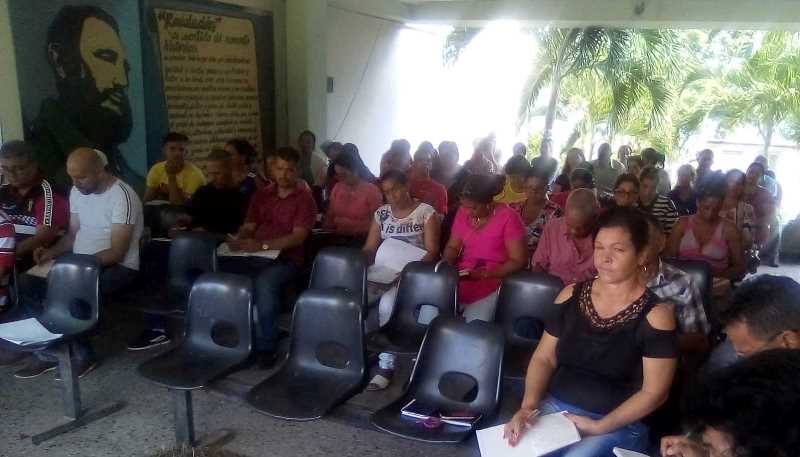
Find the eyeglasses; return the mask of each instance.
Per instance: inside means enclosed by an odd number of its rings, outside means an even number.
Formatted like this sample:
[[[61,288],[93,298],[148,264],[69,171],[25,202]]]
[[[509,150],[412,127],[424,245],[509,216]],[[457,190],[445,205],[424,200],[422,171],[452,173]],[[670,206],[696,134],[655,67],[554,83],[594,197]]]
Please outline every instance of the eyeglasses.
[[[627,197],[634,196],[638,195],[638,191],[633,191],[615,190],[614,193],[615,196],[623,197]]]

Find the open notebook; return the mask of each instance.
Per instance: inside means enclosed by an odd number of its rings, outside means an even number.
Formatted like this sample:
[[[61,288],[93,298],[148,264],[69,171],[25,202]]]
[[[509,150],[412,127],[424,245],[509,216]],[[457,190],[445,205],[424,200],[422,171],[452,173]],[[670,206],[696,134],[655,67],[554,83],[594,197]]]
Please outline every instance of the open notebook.
[[[525,432],[515,447],[511,447],[503,436],[505,424],[477,431],[476,433],[482,457],[536,457],[541,456],[575,443],[581,439],[578,431],[573,422],[566,418],[563,413],[555,413],[539,417],[534,425]]]
[[[0,324],[0,338],[18,345],[25,346],[33,344],[51,341],[61,337],[61,334],[53,334],[42,325],[35,317],[22,320]]]
[[[390,284],[397,279],[405,266],[410,262],[422,260],[428,252],[403,241],[391,238],[388,238],[382,242],[376,254],[375,262],[368,270],[367,275],[370,282],[382,284]]]
[[[273,250],[250,252],[235,252],[231,250],[227,243],[222,243],[217,249],[217,255],[223,257],[258,257],[270,259],[276,259],[279,255],[281,251],[279,250]]]

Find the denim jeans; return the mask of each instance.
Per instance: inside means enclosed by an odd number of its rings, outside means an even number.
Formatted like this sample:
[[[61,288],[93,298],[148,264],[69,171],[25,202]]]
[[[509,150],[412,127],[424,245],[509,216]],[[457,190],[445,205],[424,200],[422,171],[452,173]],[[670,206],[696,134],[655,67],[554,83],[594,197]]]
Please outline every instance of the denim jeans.
[[[613,448],[617,447],[643,453],[648,451],[649,445],[649,428],[640,422],[635,422],[607,434],[592,436],[584,438],[579,442],[547,455],[547,457],[614,457]],[[603,417],[603,415],[589,412],[570,404],[561,401],[549,395],[541,403],[539,407],[541,414],[549,414],[563,411],[597,420]]]

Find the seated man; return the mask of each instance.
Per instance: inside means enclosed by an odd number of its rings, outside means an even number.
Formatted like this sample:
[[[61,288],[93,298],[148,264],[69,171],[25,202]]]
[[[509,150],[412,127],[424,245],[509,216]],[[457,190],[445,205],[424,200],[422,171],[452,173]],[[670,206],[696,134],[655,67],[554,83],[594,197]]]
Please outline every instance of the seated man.
[[[673,305],[678,326],[678,337],[679,349],[683,352],[705,352],[708,348],[707,336],[711,329],[704,309],[701,295],[698,287],[687,273],[673,266],[661,261],[660,257],[666,245],[666,238],[657,219],[651,213],[646,215],[650,229],[648,236],[648,249],[646,262],[641,269],[641,276],[647,287],[665,303]]]
[[[66,228],[69,221],[69,206],[66,198],[54,191],[49,182],[43,178],[35,160],[35,151],[31,145],[21,141],[10,141],[0,146],[0,170],[8,183],[0,187],[0,207],[11,218],[16,234],[16,254],[20,259],[17,265],[18,271],[23,272],[33,265],[32,253],[38,248],[50,246]]]
[[[78,148],[69,155],[67,162],[67,172],[74,184],[70,194],[70,222],[67,234],[50,248],[38,247],[33,254],[34,260],[41,265],[69,252],[95,256],[102,267],[99,286],[101,295],[108,295],[132,283],[137,277],[139,266],[139,242],[143,228],[142,205],[134,190],[128,185],[106,171],[107,159],[103,153],[89,148]],[[46,283],[44,279],[27,275],[20,275],[20,283],[23,305],[26,309],[38,307],[44,297]],[[75,367],[81,377],[93,369],[97,363],[87,337],[78,341],[79,350],[76,356]],[[57,365],[56,360],[49,360],[37,354],[26,367],[14,374],[19,378],[32,378],[54,369]]]
[[[598,203],[593,191],[588,189],[575,189],[570,194],[566,203],[566,210],[563,217],[552,220],[546,224],[536,250],[532,257],[531,268],[533,272],[545,272],[560,278],[565,285],[590,279],[596,274],[593,257],[594,251],[594,241],[593,237],[594,227],[598,212]]]
[[[225,239],[226,234],[233,234],[238,231],[244,220],[249,202],[248,197],[240,192],[239,187],[233,180],[231,157],[229,153],[222,149],[213,149],[206,161],[206,172],[209,183],[202,186],[195,192],[188,204],[189,216],[181,219],[179,223],[179,229],[192,229],[205,231],[218,235],[221,240]]]
[[[317,207],[311,192],[298,186],[300,157],[297,151],[287,146],[276,151],[272,173],[275,184],[257,192],[250,203],[246,218],[235,239],[227,241],[232,250],[250,252],[269,250],[280,250],[281,254],[278,260],[271,262],[264,259],[247,259],[235,258],[238,265],[231,264],[222,268],[231,271],[256,273],[263,269],[256,281],[256,312],[260,331],[256,332],[255,348],[261,366],[266,368],[274,364],[277,338],[277,319],[280,309],[282,291],[295,277],[304,260],[304,245],[316,221]]]
[[[186,161],[188,137],[180,133],[171,132],[163,138],[163,152],[165,160],[154,165],[148,173],[146,181],[146,191],[144,197],[145,203],[155,200],[163,200],[175,205],[184,205],[198,188],[205,184],[205,179],[201,170],[191,163]]]
[[[638,204],[640,209],[645,213],[654,215],[658,220],[665,234],[668,236],[679,217],[679,215],[674,203],[665,195],[658,193],[659,184],[661,179],[660,172],[663,170],[650,166],[643,169],[639,176],[639,199]]]
[[[446,214],[448,205],[447,198],[447,189],[442,185],[432,179],[430,175],[433,164],[433,157],[430,151],[424,149],[420,149],[415,152],[413,163],[410,170],[408,183],[411,197],[421,202],[431,206],[441,215]]]

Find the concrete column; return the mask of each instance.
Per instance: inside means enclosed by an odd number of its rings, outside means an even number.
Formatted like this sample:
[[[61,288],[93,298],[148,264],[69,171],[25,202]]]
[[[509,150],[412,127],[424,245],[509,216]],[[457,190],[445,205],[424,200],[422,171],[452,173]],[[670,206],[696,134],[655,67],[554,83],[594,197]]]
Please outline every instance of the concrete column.
[[[288,107],[288,135],[292,145],[300,131],[309,129],[315,132],[319,143],[327,137],[326,46],[326,30],[327,0],[291,0],[286,2],[286,47]]]

